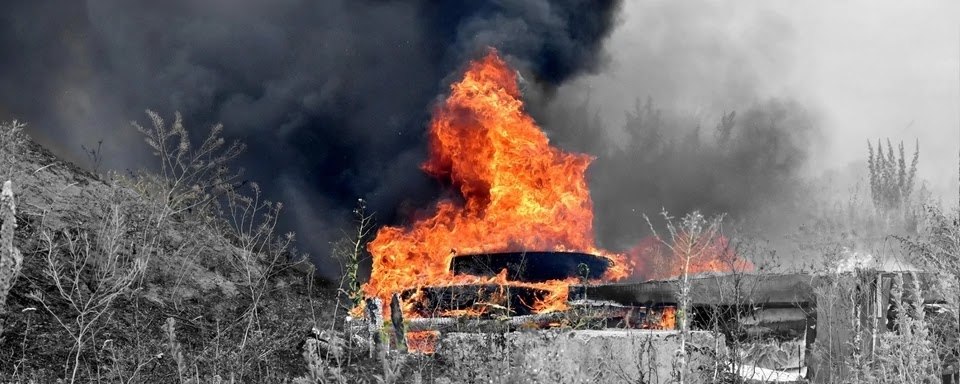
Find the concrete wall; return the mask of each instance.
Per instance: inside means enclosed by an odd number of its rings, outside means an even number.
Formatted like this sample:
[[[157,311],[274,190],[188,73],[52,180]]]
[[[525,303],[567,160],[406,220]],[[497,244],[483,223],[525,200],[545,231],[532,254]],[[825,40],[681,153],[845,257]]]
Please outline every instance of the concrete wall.
[[[643,330],[611,330],[537,331],[497,334],[469,333],[451,333],[443,335],[439,343],[436,357],[445,363],[448,378],[455,383],[648,383],[655,384],[676,382],[675,364],[680,345],[679,333],[675,331]],[[714,382],[714,360],[708,355],[722,345],[722,341],[709,332],[696,331],[690,333],[690,345],[694,346],[687,371],[688,383],[701,383]]]

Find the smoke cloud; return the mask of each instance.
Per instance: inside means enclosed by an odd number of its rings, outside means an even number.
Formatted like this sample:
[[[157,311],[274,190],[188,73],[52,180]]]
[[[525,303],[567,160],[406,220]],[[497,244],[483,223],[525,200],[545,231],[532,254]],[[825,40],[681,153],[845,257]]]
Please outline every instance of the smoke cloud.
[[[591,192],[595,208],[595,225],[599,239],[605,247],[622,250],[630,248],[651,231],[644,214],[659,228],[663,223],[660,212],[664,210],[676,217],[697,210],[707,215],[727,215],[726,222],[750,233],[763,236],[780,236],[810,217],[805,214],[814,202],[809,175],[809,163],[823,137],[816,115],[791,99],[770,98],[746,104],[740,109],[721,114],[714,121],[660,108],[652,97],[638,103],[627,114],[623,131],[612,129],[586,100],[564,108],[550,108],[549,128],[555,141],[566,148],[594,153],[597,157],[589,171]]]
[[[534,101],[531,108],[554,142],[569,150],[591,153],[598,158],[590,167],[590,185],[595,207],[595,225],[601,245],[616,250],[628,250],[651,232],[644,214],[656,225],[662,225],[662,209],[677,217],[698,209],[708,215],[726,214],[728,224],[761,236],[778,236],[801,223],[810,204],[810,166],[825,142],[819,112],[806,107],[782,81],[792,71],[794,33],[789,20],[768,9],[738,9],[717,3],[698,1],[631,3],[624,8],[627,21],[613,35],[606,45],[615,58],[601,74],[583,76],[562,86],[549,98]]]
[[[193,1],[101,0],[11,0],[0,5],[0,97],[0,117],[29,121],[32,136],[80,165],[86,160],[81,146],[92,147],[102,138],[103,168],[135,168],[151,165],[148,151],[133,150],[143,143],[127,122],[144,119],[143,109],[154,109],[166,117],[179,110],[199,137],[210,123],[223,122],[228,136],[246,142],[249,149],[241,164],[273,199],[285,201],[293,214],[287,225],[299,233],[302,245],[321,264],[326,264],[331,241],[340,235],[357,198],[365,198],[381,224],[399,221],[398,207],[423,206],[439,194],[438,187],[418,170],[425,156],[424,133],[431,105],[464,63],[494,46],[524,73],[531,73],[544,89],[554,88],[580,74],[598,70],[603,62],[602,43],[613,27],[620,4],[615,0],[386,1],[364,0]]]
[[[342,233],[357,198],[364,198],[380,224],[398,224],[446,192],[418,169],[426,156],[424,134],[432,108],[468,60],[484,54],[487,46],[496,47],[525,78],[527,107],[556,145],[598,157],[589,172],[599,238],[603,247],[623,250],[635,245],[648,230],[643,214],[654,216],[663,208],[677,215],[696,209],[730,215],[728,222],[749,224],[768,233],[787,231],[813,205],[810,179],[823,169],[853,169],[865,157],[865,140],[890,137],[895,141],[921,139],[920,176],[955,192],[956,176],[957,74],[956,1],[945,0],[907,7],[865,1],[841,4],[778,2],[731,4],[707,0],[623,2],[612,0],[494,0],[490,1],[290,0],[171,0],[7,0],[0,7],[0,118],[26,120],[35,139],[81,165],[89,163],[82,149],[103,140],[101,170],[149,167],[153,159],[128,121],[145,119],[144,108],[169,116],[180,110],[198,137],[209,124],[224,122],[227,135],[250,145],[242,164],[272,198],[287,203],[287,223],[320,266],[328,266],[329,243]]]
[[[960,61],[956,18],[960,3],[944,0],[916,7],[861,1],[839,4],[772,2],[732,4],[707,0],[627,2],[620,16],[624,21],[605,43],[612,58],[602,73],[585,75],[562,85],[552,99],[532,105],[536,116],[555,142],[569,149],[588,152],[599,157],[591,168],[591,189],[597,209],[595,225],[604,247],[626,250],[650,229],[641,214],[654,216],[663,208],[678,216],[693,209],[728,214],[727,221],[771,238],[793,231],[816,211],[829,210],[824,201],[848,202],[866,175],[866,140],[887,139],[921,144],[918,174],[923,187],[948,205],[956,205],[957,144],[960,113],[957,108]],[[728,117],[730,134],[722,139],[716,130]]]

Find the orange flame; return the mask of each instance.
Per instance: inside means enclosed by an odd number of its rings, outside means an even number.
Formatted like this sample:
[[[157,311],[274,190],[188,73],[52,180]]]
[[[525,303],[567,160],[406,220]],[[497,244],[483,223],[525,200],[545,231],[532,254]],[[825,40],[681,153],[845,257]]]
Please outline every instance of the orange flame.
[[[690,264],[686,266],[688,274],[692,275],[710,272],[750,272],[755,270],[754,264],[748,260],[738,256],[726,237],[719,235],[708,244],[687,244],[686,238],[681,235],[674,246],[679,249],[695,249],[695,255],[690,256]],[[631,277],[642,280],[652,280],[673,278],[683,274],[684,266],[684,258],[674,253],[656,238],[651,236],[644,239],[627,253],[635,268]]]
[[[648,329],[671,330],[676,329],[676,307],[664,307],[658,311],[650,309],[648,309],[648,317],[644,328]]]
[[[460,192],[463,201],[445,200],[438,202],[432,215],[417,221],[409,228],[383,227],[368,247],[373,259],[371,278],[363,287],[365,295],[386,298],[393,293],[421,287],[484,283],[509,284],[547,290],[550,294],[533,305],[535,312],[565,309],[570,280],[531,284],[507,282],[505,274],[490,278],[453,275],[449,268],[455,253],[464,254],[532,250],[585,252],[608,258],[612,264],[603,277],[609,280],[621,279],[629,275],[631,268],[625,256],[598,249],[594,240],[592,203],[585,177],[586,170],[593,159],[588,155],[567,153],[551,146],[546,136],[524,111],[515,72],[492,50],[486,57],[470,64],[461,81],[452,85],[450,97],[435,110],[429,131],[430,159],[421,166],[425,172],[450,184]],[[405,315],[411,315],[409,302],[404,309]]]
[[[436,345],[439,338],[439,331],[416,331],[414,332],[407,332],[406,337],[407,348],[410,353],[416,352],[428,354],[431,354],[435,352]]]

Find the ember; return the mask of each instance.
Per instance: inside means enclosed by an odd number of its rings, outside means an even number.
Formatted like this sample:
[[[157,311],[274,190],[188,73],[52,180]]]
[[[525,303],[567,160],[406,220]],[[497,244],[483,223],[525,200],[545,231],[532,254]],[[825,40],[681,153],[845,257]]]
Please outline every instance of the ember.
[[[679,276],[685,273],[692,275],[711,272],[724,272],[737,271],[746,272],[753,271],[755,267],[752,262],[737,255],[727,238],[721,235],[708,244],[700,244],[684,246],[684,237],[679,238],[681,249],[696,249],[699,254],[691,259],[689,265],[684,265],[682,257],[674,254],[660,243],[655,237],[648,237],[626,252],[636,268],[633,272],[633,278],[639,280],[652,280],[667,279]]]
[[[669,330],[676,329],[676,307],[664,307],[658,310],[648,309],[645,321],[644,328],[650,329]]]
[[[427,287],[404,292],[405,299],[414,298],[411,312],[418,316],[430,317],[435,316],[451,316],[468,315],[473,316],[496,315],[528,315],[533,311],[532,304],[543,299],[551,293],[547,291],[518,285],[491,285],[461,285],[441,287]]]
[[[409,352],[434,353],[436,344],[439,337],[439,332],[435,331],[414,331],[406,334],[407,347]]]

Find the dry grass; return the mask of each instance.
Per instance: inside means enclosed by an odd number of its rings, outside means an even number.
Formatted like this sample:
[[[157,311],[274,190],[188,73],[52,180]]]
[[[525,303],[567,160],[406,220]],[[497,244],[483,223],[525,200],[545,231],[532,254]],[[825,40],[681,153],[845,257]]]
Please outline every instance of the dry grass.
[[[227,165],[243,147],[225,145],[216,126],[197,149],[184,140],[188,135],[179,118],[166,128],[156,114],[150,114],[152,128],[143,130],[162,164],[160,173],[112,174],[104,180],[63,162],[23,137],[18,125],[4,124],[0,169],[18,185],[15,240],[24,255],[23,268],[6,297],[10,314],[0,341],[0,381],[25,382],[232,382],[278,382],[305,372],[297,349],[308,329],[331,320],[312,316],[331,304],[336,288],[319,285],[312,275],[302,273],[304,261],[293,247],[294,236],[275,233],[281,206],[262,199],[254,185],[240,186]]]

